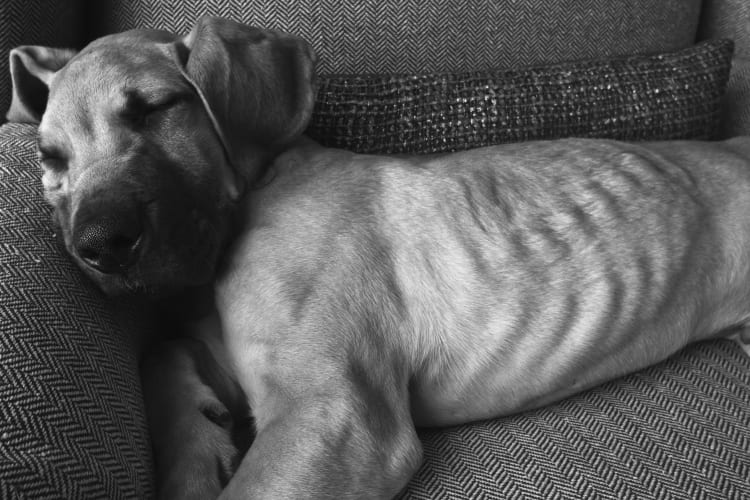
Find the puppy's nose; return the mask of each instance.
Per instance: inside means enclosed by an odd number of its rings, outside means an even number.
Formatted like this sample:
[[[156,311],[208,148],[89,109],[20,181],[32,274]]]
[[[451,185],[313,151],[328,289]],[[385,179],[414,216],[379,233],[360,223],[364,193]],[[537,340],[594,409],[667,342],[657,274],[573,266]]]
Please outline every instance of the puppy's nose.
[[[124,271],[135,263],[138,257],[143,229],[137,209],[134,204],[116,207],[109,206],[103,207],[99,203],[95,206],[89,205],[81,208],[74,227],[73,242],[76,251],[80,258],[90,266],[105,274],[111,274]]]

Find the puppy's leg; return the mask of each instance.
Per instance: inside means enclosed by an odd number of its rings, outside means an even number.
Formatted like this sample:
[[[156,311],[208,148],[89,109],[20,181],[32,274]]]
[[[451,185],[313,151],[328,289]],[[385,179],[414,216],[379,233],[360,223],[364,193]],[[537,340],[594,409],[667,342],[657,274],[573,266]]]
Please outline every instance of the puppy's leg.
[[[207,347],[200,341],[188,338],[161,343],[145,357],[141,367],[146,405],[156,464],[159,499],[207,499],[216,498],[233,473],[240,452],[232,438],[234,419],[227,406],[226,395],[232,388],[227,386],[232,381],[222,380],[221,367],[217,366]],[[224,403],[217,393],[224,396]]]
[[[222,494],[220,499],[284,499],[329,498],[343,499],[392,498],[405,486],[420,464],[422,450],[409,411],[406,383],[399,389],[387,379],[370,379],[376,382],[367,383],[363,370],[356,376],[330,377],[323,381],[312,371],[324,365],[304,362],[290,379],[297,381],[297,387],[269,372],[262,376],[266,388],[273,388],[272,394],[254,407],[258,432],[253,444]],[[300,392],[299,383],[305,381],[304,391]]]

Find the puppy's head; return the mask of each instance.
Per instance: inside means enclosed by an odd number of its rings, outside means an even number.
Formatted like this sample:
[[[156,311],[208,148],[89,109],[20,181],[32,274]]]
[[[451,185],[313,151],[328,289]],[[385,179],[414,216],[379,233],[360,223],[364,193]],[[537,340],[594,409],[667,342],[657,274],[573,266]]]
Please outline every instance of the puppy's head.
[[[8,120],[39,123],[39,149],[45,192],[66,247],[77,263],[108,293],[139,291],[161,293],[210,281],[229,234],[233,211],[247,184],[253,182],[272,158],[305,130],[312,110],[314,52],[299,38],[215,18],[203,18],[188,35],[181,38],[165,32],[137,30],[100,38],[79,52],[31,46],[20,47],[10,52],[13,96]]]

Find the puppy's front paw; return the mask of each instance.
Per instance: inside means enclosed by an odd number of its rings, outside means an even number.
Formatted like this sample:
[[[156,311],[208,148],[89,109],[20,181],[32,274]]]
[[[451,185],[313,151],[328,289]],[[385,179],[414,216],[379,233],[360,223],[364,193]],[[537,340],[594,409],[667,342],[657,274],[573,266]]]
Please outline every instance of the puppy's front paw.
[[[213,402],[201,406],[200,410],[182,418],[172,431],[176,437],[172,442],[172,449],[162,455],[164,463],[157,464],[162,481],[159,490],[159,499],[164,500],[207,500],[217,498],[233,474],[238,458],[238,451],[231,440],[232,416],[221,403]]]

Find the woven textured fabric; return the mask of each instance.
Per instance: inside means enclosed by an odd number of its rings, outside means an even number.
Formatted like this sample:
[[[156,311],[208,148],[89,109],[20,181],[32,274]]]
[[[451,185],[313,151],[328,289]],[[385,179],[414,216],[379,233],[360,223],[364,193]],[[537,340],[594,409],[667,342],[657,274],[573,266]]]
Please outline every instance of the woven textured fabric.
[[[0,123],[5,121],[5,114],[10,104],[11,92],[11,81],[9,72],[8,51],[17,46],[27,44],[74,47],[80,45],[83,32],[82,0],[1,0],[0,5]]]
[[[587,499],[750,499],[750,359],[734,342],[716,341],[690,346],[662,364],[580,394],[555,405],[515,416],[441,430],[420,430],[424,448],[425,462],[400,498],[407,499]]]
[[[639,53],[657,53],[687,47],[693,43],[700,12],[700,0],[360,0],[348,2],[327,0],[98,0],[98,25],[104,33],[139,27],[159,28],[186,34],[200,15],[219,15],[254,25],[297,33],[309,41],[320,55],[319,71],[323,73],[441,72],[468,71],[487,68],[506,68],[576,59],[587,59]]]
[[[58,246],[50,225],[49,209],[44,205],[35,148],[36,128],[7,123],[0,130],[0,499],[95,499],[148,498],[152,491],[152,464],[138,377],[134,333],[127,325],[143,329],[141,318],[128,317],[128,311],[109,303],[83,276]]]
[[[722,98],[731,66],[732,44],[729,40],[716,40],[666,54],[566,63],[522,69],[499,70],[458,74],[343,76],[321,77],[313,117],[307,133],[324,145],[368,153],[426,153],[445,152],[503,143],[574,136],[608,138],[623,140],[698,139],[710,138],[718,132]]]
[[[740,135],[750,135],[750,3],[745,0],[705,0],[699,33],[699,37],[703,39],[718,38],[732,38],[736,44],[735,57],[728,87],[724,115],[722,119],[722,137],[730,137]]]

